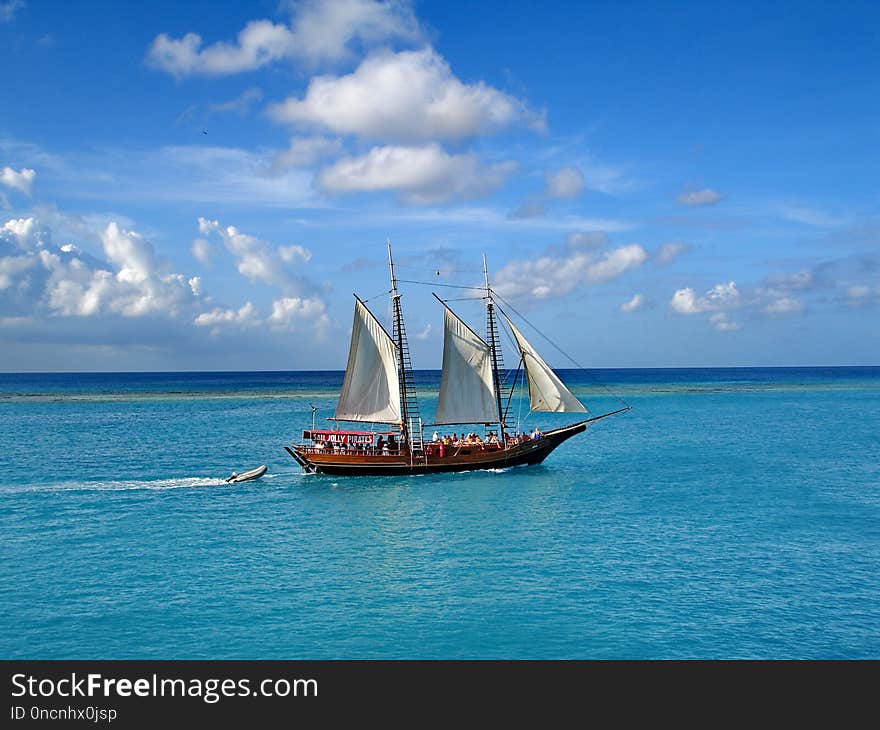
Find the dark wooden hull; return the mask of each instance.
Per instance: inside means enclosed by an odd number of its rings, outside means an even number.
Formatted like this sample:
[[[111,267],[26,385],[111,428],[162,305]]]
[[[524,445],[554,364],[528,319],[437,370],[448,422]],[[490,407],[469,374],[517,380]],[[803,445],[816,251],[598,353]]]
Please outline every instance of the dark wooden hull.
[[[549,431],[537,440],[529,440],[508,448],[488,451],[477,448],[462,448],[459,452],[442,457],[438,455],[411,457],[407,453],[389,456],[337,453],[316,453],[295,445],[284,448],[306,471],[343,476],[385,475],[403,475],[493,469],[541,463],[555,448],[568,439],[586,429],[587,420],[572,425]]]

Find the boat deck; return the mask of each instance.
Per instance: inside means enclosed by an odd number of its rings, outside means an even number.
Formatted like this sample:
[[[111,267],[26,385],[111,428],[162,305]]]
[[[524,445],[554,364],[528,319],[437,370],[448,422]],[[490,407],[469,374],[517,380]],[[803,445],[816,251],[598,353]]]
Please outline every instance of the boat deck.
[[[587,421],[545,432],[539,439],[523,439],[519,441],[511,441],[503,448],[493,445],[466,444],[444,447],[444,456],[440,456],[439,445],[428,444],[424,454],[410,454],[407,448],[394,452],[378,452],[374,449],[361,450],[319,449],[310,445],[295,445],[284,448],[307,471],[331,474],[350,475],[365,474],[384,475],[446,472],[501,468],[523,464],[539,464],[558,446],[572,436],[585,430]]]

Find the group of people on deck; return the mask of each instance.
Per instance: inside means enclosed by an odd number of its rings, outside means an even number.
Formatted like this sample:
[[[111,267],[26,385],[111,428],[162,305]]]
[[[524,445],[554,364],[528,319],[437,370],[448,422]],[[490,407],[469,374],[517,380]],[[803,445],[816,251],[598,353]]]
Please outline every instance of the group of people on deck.
[[[451,435],[441,435],[437,430],[433,433],[430,450],[441,457],[456,453],[463,448],[470,447],[485,450],[492,450],[504,448],[505,443],[508,447],[528,441],[540,439],[544,434],[537,427],[531,432],[519,432],[512,435],[506,432],[503,433],[504,442],[500,441],[496,432],[490,431],[484,439],[474,432],[459,436],[456,432]]]
[[[478,433],[442,435],[437,431],[434,432],[430,443],[426,445],[426,451],[435,456],[443,457],[457,454],[464,448],[480,450],[496,450],[540,439],[544,435],[536,426],[532,432],[503,433],[504,441],[499,440],[498,434],[492,430],[482,439]],[[372,455],[400,455],[404,440],[392,434],[380,434],[374,444],[348,444],[315,439],[313,450],[320,452]]]

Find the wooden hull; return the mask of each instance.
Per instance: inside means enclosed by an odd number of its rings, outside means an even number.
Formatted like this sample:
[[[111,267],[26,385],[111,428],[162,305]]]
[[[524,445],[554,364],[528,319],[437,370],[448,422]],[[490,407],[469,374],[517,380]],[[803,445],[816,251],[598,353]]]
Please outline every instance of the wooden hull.
[[[421,474],[503,468],[520,465],[540,464],[554,449],[569,438],[585,430],[587,421],[546,432],[539,440],[529,440],[506,449],[488,450],[465,446],[456,453],[454,448],[448,447],[452,453],[443,457],[435,455],[411,457],[407,453],[391,456],[336,453],[316,453],[295,445],[284,448],[306,471],[344,476]]]

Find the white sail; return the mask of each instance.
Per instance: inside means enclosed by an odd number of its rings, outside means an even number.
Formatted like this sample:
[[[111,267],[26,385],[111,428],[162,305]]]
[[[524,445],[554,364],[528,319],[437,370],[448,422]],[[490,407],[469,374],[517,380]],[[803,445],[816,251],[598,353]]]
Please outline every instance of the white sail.
[[[498,421],[498,407],[495,395],[490,347],[447,307],[445,307],[445,330],[441,381],[435,420],[437,424],[489,423]]]
[[[400,395],[396,345],[391,338],[365,305],[359,299],[356,301],[349,356],[343,384],[334,418],[341,420],[396,424],[401,422]]]
[[[582,403],[571,393],[537,352],[505,315],[505,319],[514,335],[521,353],[528,380],[530,399],[530,407],[532,411],[558,412],[588,412]]]

